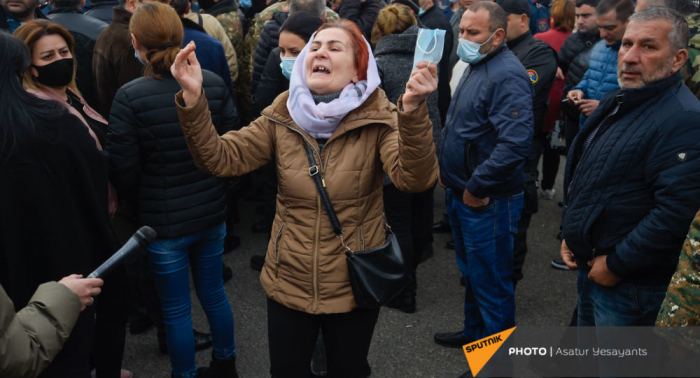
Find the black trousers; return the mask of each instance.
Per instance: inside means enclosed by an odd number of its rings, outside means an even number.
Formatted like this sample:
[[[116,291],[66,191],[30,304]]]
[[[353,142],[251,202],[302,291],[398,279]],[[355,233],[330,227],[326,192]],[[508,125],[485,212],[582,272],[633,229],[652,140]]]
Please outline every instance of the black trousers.
[[[547,146],[544,146],[543,151],[542,165],[543,171],[542,175],[541,188],[544,190],[549,190],[553,188],[555,184],[557,174],[560,162],[560,153],[556,151],[551,149]]]
[[[423,253],[432,247],[433,202],[434,188],[418,193],[405,193],[398,190],[394,185],[384,185],[383,195],[385,212],[387,220],[397,238],[410,273],[414,279],[412,284],[406,289],[415,294],[416,270]]]
[[[525,174],[524,193],[524,205],[514,242],[513,257],[513,280],[515,284],[524,277],[522,271],[527,251],[527,234],[533,214],[537,213],[538,209],[538,194],[537,190],[538,182],[538,165],[541,154],[542,154],[543,144],[542,136],[534,136],[532,144],[532,149],[530,154],[526,161],[524,169]]]
[[[319,330],[322,330],[327,356],[329,378],[362,378],[370,376],[371,371],[367,358],[372,337],[379,313],[379,309],[356,309],[347,313],[316,315],[290,309],[268,298],[268,334],[272,378],[304,378],[310,376],[310,365]]]

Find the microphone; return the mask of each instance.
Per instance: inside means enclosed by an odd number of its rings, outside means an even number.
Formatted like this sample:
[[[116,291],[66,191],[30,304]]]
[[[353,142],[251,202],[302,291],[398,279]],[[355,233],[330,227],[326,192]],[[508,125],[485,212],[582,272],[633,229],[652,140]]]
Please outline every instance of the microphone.
[[[87,278],[98,278],[102,277],[123,261],[128,256],[141,248],[145,248],[156,239],[157,235],[155,231],[150,226],[144,226],[137,230],[136,232],[123,246],[106,261],[91,273]]]

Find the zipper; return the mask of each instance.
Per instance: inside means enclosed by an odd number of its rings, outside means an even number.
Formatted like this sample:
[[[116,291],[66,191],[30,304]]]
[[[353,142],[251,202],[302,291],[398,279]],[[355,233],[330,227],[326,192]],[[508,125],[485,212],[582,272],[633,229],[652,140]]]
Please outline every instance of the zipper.
[[[447,134],[449,130],[449,127],[454,119],[455,106],[450,114],[450,122],[445,125],[445,137],[442,142],[442,148],[441,148],[439,160],[442,161],[442,156],[445,149],[444,149],[447,137]],[[467,83],[471,76],[473,72],[471,65],[468,70],[470,70],[467,77],[464,81],[459,87],[456,92],[457,96],[454,102],[457,105],[463,88]]]
[[[362,225],[361,224],[359,228],[362,248],[360,249],[365,250],[365,241],[363,231]]]
[[[313,313],[317,313],[318,303],[318,250],[320,235],[320,225],[322,213],[321,210],[322,205],[321,202],[320,194],[316,193],[317,205],[317,213],[315,225],[314,240],[314,244],[313,267],[312,271],[313,291],[314,300]],[[303,133],[284,123],[263,115],[268,120],[286,127],[292,131],[300,135],[303,139],[305,143],[307,143],[318,157],[318,163],[320,166],[320,171],[322,182],[325,188],[325,169],[327,164],[324,165],[321,154]],[[328,150],[326,164],[330,155],[330,150]],[[324,148],[328,146],[328,141],[324,147]]]
[[[279,243],[282,232],[285,226],[286,222],[283,222],[276,236],[275,241],[275,277],[277,278],[279,277],[278,273],[279,267]]]

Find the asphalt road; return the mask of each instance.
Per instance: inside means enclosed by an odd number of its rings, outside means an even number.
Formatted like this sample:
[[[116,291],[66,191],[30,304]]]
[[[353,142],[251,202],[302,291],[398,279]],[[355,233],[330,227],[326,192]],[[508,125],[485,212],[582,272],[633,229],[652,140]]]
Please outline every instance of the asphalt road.
[[[421,377],[454,378],[468,370],[466,359],[461,349],[448,349],[433,343],[433,333],[462,330],[464,289],[459,283],[460,274],[456,265],[453,251],[444,248],[445,242],[452,236],[445,234],[435,234],[434,257],[419,266],[418,279],[417,313],[406,314],[394,309],[382,308],[369,354],[369,360],[373,370],[372,377],[391,378]],[[516,324],[522,326],[567,325],[576,302],[576,272],[553,270],[549,261],[558,255],[559,247],[557,236],[560,212],[557,202],[561,200],[561,176],[564,170],[562,161],[555,200],[540,200],[540,212],[534,216],[528,235],[529,250],[524,269],[525,277],[516,290]],[[269,377],[269,366],[266,319],[266,298],[258,279],[259,274],[249,267],[250,256],[265,251],[269,236],[250,233],[251,224],[259,218],[254,212],[254,202],[240,201],[241,222],[237,226],[236,234],[242,237],[242,245],[231,253],[224,256],[224,261],[234,269],[234,278],[225,285],[234,314],[238,372],[242,378],[258,378]],[[136,378],[170,377],[169,359],[158,352],[155,329],[136,336],[128,335],[123,367],[134,372]],[[208,332],[208,323],[193,293],[193,321],[195,329]],[[444,191],[436,189],[436,220],[444,208]],[[209,366],[210,350],[197,352],[197,366]]]

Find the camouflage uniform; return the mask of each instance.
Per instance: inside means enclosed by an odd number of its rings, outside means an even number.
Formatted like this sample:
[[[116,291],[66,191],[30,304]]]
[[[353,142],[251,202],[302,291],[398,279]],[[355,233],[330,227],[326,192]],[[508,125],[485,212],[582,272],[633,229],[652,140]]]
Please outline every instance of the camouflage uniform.
[[[700,14],[695,14],[688,17],[687,19],[690,29],[690,39],[688,47],[688,52],[689,54],[687,63],[682,67],[681,71],[685,83],[691,90],[698,99],[700,99]]]
[[[677,269],[671,280],[665,299],[662,305],[656,321],[656,332],[670,339],[675,343],[700,354],[700,329],[695,328],[691,329],[686,328],[681,332],[666,327],[695,327],[700,326],[700,212],[698,212],[692,223],[681,253]]]
[[[224,29],[234,48],[237,53],[238,61],[238,65],[240,68],[242,63],[241,58],[241,53],[243,49],[243,32],[242,23],[238,11],[237,10],[219,14],[215,16]]]
[[[251,24],[243,43],[243,47],[242,51],[239,55],[239,78],[237,88],[237,92],[240,100],[239,113],[243,113],[245,124],[253,120],[247,119],[250,115],[251,103],[251,83],[254,66],[254,52],[257,46],[257,42],[266,23],[271,20],[273,15],[276,13],[288,11],[287,2],[281,1],[266,8],[257,15],[251,22]],[[340,17],[332,10],[326,7],[326,21],[332,21],[336,20]]]

